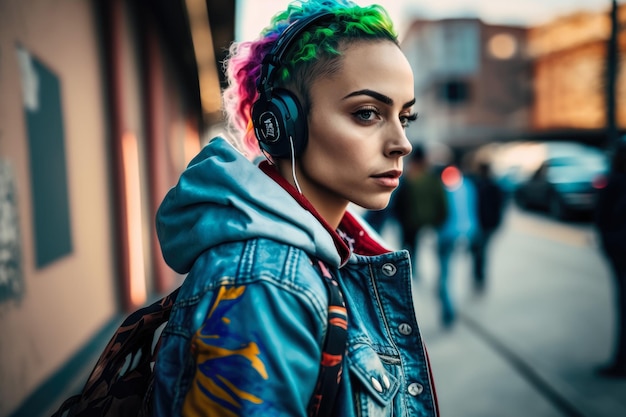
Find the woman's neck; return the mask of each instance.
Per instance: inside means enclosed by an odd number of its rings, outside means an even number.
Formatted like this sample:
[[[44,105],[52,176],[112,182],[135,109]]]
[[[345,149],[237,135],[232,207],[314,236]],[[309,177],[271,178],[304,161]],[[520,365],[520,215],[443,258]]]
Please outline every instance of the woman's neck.
[[[296,170],[292,169],[291,161],[287,160],[277,161],[276,167],[279,174],[292,186],[314,207],[317,212],[333,229],[337,229],[343,218],[348,206],[348,201],[341,199],[327,191],[313,185],[296,165]],[[294,179],[294,170],[296,177]]]

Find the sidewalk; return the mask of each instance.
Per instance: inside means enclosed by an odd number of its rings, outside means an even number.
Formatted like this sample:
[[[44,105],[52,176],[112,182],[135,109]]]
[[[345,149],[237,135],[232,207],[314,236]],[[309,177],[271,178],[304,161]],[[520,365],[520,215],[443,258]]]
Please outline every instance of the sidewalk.
[[[586,417],[626,417],[626,380],[599,379],[592,370],[609,358],[612,336],[612,299],[609,273],[602,259],[589,244],[578,247],[525,237],[514,231],[501,232],[493,248],[491,280],[487,293],[480,296],[473,294],[471,289],[469,257],[462,253],[454,267],[453,284],[459,310],[459,319],[450,330],[440,327],[435,278],[436,270],[432,240],[423,243],[419,258],[421,278],[416,282],[414,293],[418,318],[431,360],[440,404],[442,417],[554,417],[563,416]]]

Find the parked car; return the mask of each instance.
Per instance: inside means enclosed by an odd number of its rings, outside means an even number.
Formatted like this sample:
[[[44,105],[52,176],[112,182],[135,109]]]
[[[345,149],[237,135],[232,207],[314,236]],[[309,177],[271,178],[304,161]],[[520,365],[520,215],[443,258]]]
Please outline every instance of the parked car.
[[[597,192],[606,185],[606,176],[609,166],[606,156],[601,152],[594,149],[590,149],[582,153],[548,157],[530,177],[518,185],[514,192],[514,199],[520,207],[528,209],[539,209],[546,210],[552,216],[558,219],[564,219],[575,213],[590,213],[594,210]]]

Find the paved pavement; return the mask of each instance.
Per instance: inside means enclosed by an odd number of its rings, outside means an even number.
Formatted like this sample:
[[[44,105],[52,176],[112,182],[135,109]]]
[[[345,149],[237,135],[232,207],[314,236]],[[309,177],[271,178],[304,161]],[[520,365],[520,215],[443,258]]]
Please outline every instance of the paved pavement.
[[[453,268],[453,293],[459,309],[459,319],[451,329],[444,329],[440,326],[436,293],[436,272],[433,235],[425,235],[418,257],[419,274],[414,291],[417,314],[431,359],[442,415],[446,417],[553,417],[562,416],[585,417],[626,417],[626,380],[611,380],[597,377],[592,370],[609,358],[613,333],[613,313],[612,284],[608,269],[594,242],[595,236],[588,225],[557,223],[543,216],[529,215],[512,208],[501,231],[493,242],[488,291],[482,295],[475,295],[471,286],[469,257],[460,250]],[[382,235],[393,240],[393,228]]]

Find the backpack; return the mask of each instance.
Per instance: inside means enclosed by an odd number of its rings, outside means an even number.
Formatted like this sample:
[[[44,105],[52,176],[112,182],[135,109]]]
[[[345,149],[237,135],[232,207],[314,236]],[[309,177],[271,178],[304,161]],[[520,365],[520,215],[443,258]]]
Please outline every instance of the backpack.
[[[153,370],[160,346],[160,334],[168,321],[180,287],[173,292],[150,305],[134,312],[128,316],[118,328],[101,354],[81,392],[66,399],[52,417],[142,417],[151,415],[153,379]],[[336,280],[321,261],[317,261],[317,267],[322,275],[329,297],[327,333],[325,338],[317,383],[308,408],[308,417],[330,416],[340,381],[347,337],[347,315],[342,293]]]
[[[102,352],[81,393],[66,399],[52,417],[131,416],[141,416],[150,415],[148,407],[151,402],[153,368],[159,348],[160,334],[168,320],[179,291],[178,287],[173,292],[150,305],[134,312],[128,316],[118,328]]]

